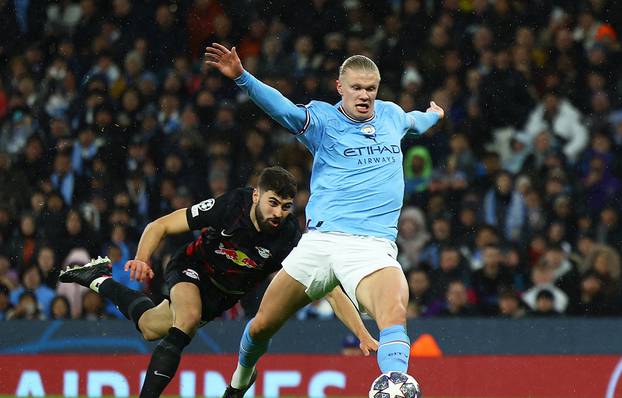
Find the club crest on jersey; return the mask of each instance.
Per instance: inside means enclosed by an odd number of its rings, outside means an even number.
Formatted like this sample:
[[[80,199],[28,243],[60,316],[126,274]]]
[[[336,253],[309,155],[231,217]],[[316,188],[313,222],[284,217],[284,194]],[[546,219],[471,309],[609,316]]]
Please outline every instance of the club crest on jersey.
[[[376,136],[375,132],[375,128],[373,125],[367,124],[361,127],[361,131],[365,137],[372,139],[375,139]]]
[[[269,258],[271,255],[270,251],[268,249],[261,247],[256,246],[255,248],[256,248],[259,254],[262,258]]]

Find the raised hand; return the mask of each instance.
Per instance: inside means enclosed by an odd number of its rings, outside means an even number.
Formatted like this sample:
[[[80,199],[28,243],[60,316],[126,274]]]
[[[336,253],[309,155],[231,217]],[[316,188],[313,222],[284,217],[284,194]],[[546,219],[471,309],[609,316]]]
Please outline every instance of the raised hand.
[[[430,102],[430,107],[425,111],[428,112],[433,112],[438,113],[441,119],[444,118],[445,113],[444,110],[433,101]]]
[[[140,260],[134,259],[127,262],[124,267],[125,271],[130,271],[130,281],[135,279],[140,282],[145,281],[154,277],[154,273],[150,267],[146,262]]]
[[[239,77],[244,71],[240,60],[234,46],[230,50],[223,46],[217,43],[212,43],[212,45],[205,48],[205,64],[209,67],[215,67],[225,76],[232,79]]]

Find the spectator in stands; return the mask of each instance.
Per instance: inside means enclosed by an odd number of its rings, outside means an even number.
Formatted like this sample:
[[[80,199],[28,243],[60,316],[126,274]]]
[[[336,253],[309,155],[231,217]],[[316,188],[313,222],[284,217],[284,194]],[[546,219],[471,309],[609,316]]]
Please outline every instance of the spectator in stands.
[[[12,263],[16,265],[21,270],[35,263],[36,255],[38,248],[39,242],[36,236],[36,226],[34,216],[28,213],[23,213],[20,218],[20,225],[18,234],[12,239],[11,257]]]
[[[563,246],[558,244],[550,243],[543,255],[541,262],[551,269],[553,273],[554,282],[555,286],[559,287],[572,300],[577,296],[579,283],[580,274],[578,270],[577,265],[573,260],[568,252],[564,250]]]
[[[501,263],[511,274],[513,279],[512,284],[514,290],[522,292],[526,288],[528,281],[528,274],[526,260],[526,256],[523,249],[520,245],[510,245],[508,246],[502,246],[502,252],[503,262]]]
[[[616,251],[606,247],[602,247],[594,250],[587,259],[588,273],[593,272],[595,276],[600,279],[602,296],[604,300],[610,307],[614,307],[620,301],[622,293],[621,286],[622,285],[620,277],[621,273],[620,264],[620,257]]]
[[[529,175],[534,182],[546,175],[547,170],[547,166],[546,162],[549,156],[557,151],[557,147],[550,132],[547,130],[542,130],[534,136],[528,136],[526,132],[522,137],[528,142],[531,142],[531,151],[523,162],[523,166],[521,173]]]
[[[77,174],[82,176],[86,175],[90,175],[93,159],[97,154],[101,146],[103,146],[103,141],[100,137],[99,140],[90,126],[86,126],[78,131],[78,139],[74,141],[71,157],[71,167]]]
[[[452,242],[451,223],[447,216],[439,215],[431,222],[432,239],[426,244],[418,260],[421,262],[426,263],[433,269],[439,268],[440,262],[440,256],[442,247],[454,243]]]
[[[512,289],[504,290],[500,295],[499,302],[498,315],[504,318],[516,319],[524,317],[526,313],[520,298],[516,291]]]
[[[24,174],[12,167],[12,162],[9,155],[0,151],[0,184],[2,184],[3,190],[0,190],[0,199],[5,205],[0,207],[0,212],[3,218],[0,222],[2,236],[3,240],[7,240],[9,232],[14,232],[8,230],[8,225],[9,220],[6,211],[8,210],[3,207],[8,205],[15,206],[28,201],[27,195],[28,187]]]
[[[601,247],[607,250],[611,250],[616,251],[612,247],[605,245],[601,245],[596,242],[591,232],[587,231],[579,234],[575,246],[577,266],[580,273],[583,274],[589,267],[590,262],[588,262],[588,257],[589,259],[592,252],[596,249]]]
[[[80,319],[87,320],[97,320],[106,319],[110,317],[105,313],[105,303],[103,297],[91,290],[87,290],[82,297],[82,310],[80,315]]]
[[[595,213],[604,209],[609,202],[619,200],[619,197],[622,192],[622,181],[614,175],[606,164],[606,161],[601,157],[595,157],[590,160],[587,173],[583,180],[584,188],[584,194],[589,203],[590,209]]]
[[[7,313],[7,320],[21,319],[28,320],[44,320],[45,318],[35,295],[32,291],[22,291],[19,296],[17,301],[12,309]]]
[[[21,170],[26,175],[26,182],[33,186],[39,182],[47,173],[48,156],[42,137],[38,134],[32,134],[26,142],[23,152],[19,154],[15,167],[17,170]]]
[[[469,268],[474,271],[481,269],[483,266],[483,255],[484,249],[488,246],[497,246],[502,242],[497,231],[493,226],[486,224],[482,224],[478,226],[475,237],[475,246],[472,248],[468,248],[465,255],[469,264]]]
[[[26,292],[31,292],[35,299],[35,303],[41,308],[38,308],[43,315],[49,313],[49,308],[54,295],[54,291],[45,285],[42,284],[40,271],[36,265],[31,265],[23,270],[20,278],[21,282],[20,285],[11,292],[11,301],[17,308],[21,298],[22,294]],[[26,304],[19,306],[21,311],[26,308]],[[25,311],[29,314],[34,316],[35,314],[29,311]]]
[[[467,189],[468,185],[468,179],[466,173],[458,168],[458,158],[453,155],[449,155],[446,160],[446,164],[443,168],[439,169],[432,173],[428,190],[430,194],[434,194],[439,193],[448,199],[448,206],[452,208],[456,206],[458,201]]]
[[[478,223],[478,211],[477,206],[467,203],[463,203],[459,205],[459,210],[457,224],[455,230],[456,244],[468,251],[473,250],[475,246],[475,239]]]
[[[529,135],[533,138],[543,131],[550,131],[561,147],[566,158],[572,163],[576,162],[588,143],[588,131],[582,120],[582,117],[578,110],[567,100],[560,96],[559,93],[553,90],[549,90],[543,95],[541,103],[536,106],[530,113],[525,129]]]
[[[409,318],[413,318],[421,316],[429,316],[438,311],[431,287],[430,278],[427,272],[421,268],[414,268],[407,272],[407,279],[409,290],[409,299],[407,315]]]
[[[477,309],[470,304],[468,300],[468,294],[466,286],[462,281],[457,280],[449,283],[445,296],[446,305],[444,309],[440,311],[440,316],[463,317],[479,316]]]
[[[405,195],[407,198],[411,198],[415,195],[419,195],[426,190],[429,183],[432,172],[432,160],[429,152],[425,147],[419,146],[415,146],[408,150],[404,156],[405,184]],[[411,202],[413,199],[407,199],[407,202]]]
[[[90,253],[98,252],[94,246],[95,239],[88,226],[84,221],[80,213],[76,210],[73,209],[68,211],[65,220],[65,231],[62,240],[55,242],[56,246],[59,250],[60,256],[62,258],[68,255],[72,249],[79,248],[84,248]]]
[[[561,194],[554,199],[549,217],[549,223],[556,223],[561,225],[565,231],[564,240],[570,242],[574,242],[576,239],[577,219],[574,210],[576,205],[572,203],[570,196],[566,194]]]
[[[419,208],[413,207],[406,207],[402,209],[398,223],[398,236],[397,243],[399,251],[398,260],[405,272],[414,267],[419,263],[420,255],[425,245],[430,238],[427,228],[424,214]]]
[[[595,238],[596,242],[603,244],[610,245],[617,249],[620,252],[622,252],[622,228],[619,223],[619,209],[612,203],[608,204],[601,210],[594,227]]]
[[[78,175],[72,168],[71,159],[71,155],[67,152],[60,152],[55,155],[53,166],[53,172],[50,176],[50,179],[53,189],[58,190],[66,204],[70,205],[78,203],[85,198],[85,194],[84,190],[88,186],[83,178]]]
[[[526,160],[532,152],[532,144],[530,139],[525,133],[515,132],[510,139],[510,144],[509,153],[503,161],[503,169],[513,174],[519,173],[523,168],[525,166]]]
[[[29,138],[35,133],[35,127],[33,117],[28,109],[15,107],[12,111],[9,120],[5,121],[0,131],[0,150],[14,156],[23,151],[24,148]]]
[[[539,263],[547,248],[547,240],[543,234],[534,234],[528,243],[528,247],[527,251],[529,268],[532,269]]]
[[[149,43],[152,47],[150,53],[151,53],[153,65],[157,66],[162,65],[168,65],[173,58],[178,54],[184,52],[186,45],[186,34],[182,24],[180,26],[179,15],[175,15],[175,11],[180,9],[170,7],[166,4],[160,4],[156,7],[155,14],[155,23],[152,27],[149,37]]]
[[[199,57],[209,37],[213,32],[216,18],[223,15],[224,12],[220,2],[211,0],[194,0],[185,17],[189,40],[188,45],[191,56],[195,59]]]
[[[0,254],[0,284],[1,284],[12,290],[18,285],[18,275],[15,269],[11,268],[11,264],[8,256]]]
[[[45,285],[52,289],[56,289],[58,274],[56,267],[57,267],[56,258],[56,253],[51,247],[46,245],[41,245],[38,249],[36,260],[36,264],[41,272],[42,280]]]
[[[502,171],[497,175],[494,188],[492,188],[486,193],[483,204],[484,220],[487,224],[494,226],[502,232],[506,240],[511,241],[516,241],[520,240],[524,224],[526,215],[524,199],[520,193],[513,189],[513,183],[512,176],[507,172]]]
[[[55,296],[51,303],[49,318],[51,320],[66,320],[71,319],[71,310],[70,305],[68,299],[64,296]]]
[[[479,302],[479,310],[485,315],[494,315],[498,307],[499,296],[500,292],[513,286],[513,276],[510,270],[502,265],[502,254],[498,246],[491,245],[484,248],[482,255],[482,268],[472,273],[472,285]]]
[[[561,314],[556,310],[555,301],[555,295],[551,291],[545,288],[537,292],[536,299],[535,308],[529,312],[529,316],[536,317],[555,317]]]
[[[443,247],[440,252],[440,259],[439,268],[432,270],[430,274],[432,295],[437,299],[442,299],[449,285],[452,281],[459,280],[469,287],[470,283],[470,271],[461,254],[457,247],[448,245]]]
[[[576,302],[572,303],[568,311],[570,315],[592,317],[614,315],[620,315],[619,304],[607,300],[603,291],[603,283],[601,279],[595,271],[588,271],[582,276],[580,284],[580,294],[579,298]]]
[[[532,269],[531,280],[534,286],[523,293],[522,297],[523,301],[527,304],[532,311],[538,311],[538,295],[543,289],[554,296],[553,302],[555,311],[559,313],[564,313],[568,305],[569,299],[567,295],[560,289],[554,285],[555,277],[554,271],[552,267],[548,266],[546,262],[542,261]]]
[[[527,82],[522,74],[515,69],[511,63],[509,49],[498,45],[498,50],[494,53],[494,64],[491,70],[484,78],[481,83],[480,102],[483,106],[482,111],[483,116],[487,119],[489,125],[494,129],[502,128],[510,126],[519,126],[525,121],[533,101],[529,93]],[[503,98],[507,100],[501,101],[497,99]]]

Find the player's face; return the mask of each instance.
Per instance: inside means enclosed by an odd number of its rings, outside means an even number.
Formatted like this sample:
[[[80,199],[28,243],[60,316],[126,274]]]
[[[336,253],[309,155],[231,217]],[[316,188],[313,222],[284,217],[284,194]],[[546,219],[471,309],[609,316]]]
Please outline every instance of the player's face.
[[[347,114],[351,117],[357,120],[366,120],[373,116],[374,110],[374,102],[376,98],[380,80],[380,76],[376,73],[367,72],[360,70],[346,69],[337,82],[337,89],[342,98],[342,105]]]
[[[270,233],[276,232],[287,217],[293,210],[293,198],[282,198],[271,190],[263,192],[256,190],[253,196],[255,203],[255,215],[260,231]]]

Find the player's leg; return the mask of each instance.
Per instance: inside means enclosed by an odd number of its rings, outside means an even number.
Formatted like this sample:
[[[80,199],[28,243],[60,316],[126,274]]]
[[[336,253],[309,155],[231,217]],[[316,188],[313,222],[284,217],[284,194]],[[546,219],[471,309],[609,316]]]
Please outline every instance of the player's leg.
[[[304,234],[297,246],[292,251],[283,262],[283,269],[277,274],[268,287],[260,305],[257,315],[247,324],[241,340],[238,364],[233,376],[231,385],[225,390],[224,398],[241,398],[254,381],[255,371],[255,365],[260,357],[266,352],[270,339],[288,318],[313,299],[321,298],[339,283],[330,269],[330,256],[334,247],[333,238],[327,234],[313,231]]]
[[[227,389],[224,396],[230,398],[243,396],[254,380],[255,374],[255,365],[261,356],[267,351],[270,339],[293,314],[311,301],[307,295],[305,286],[292,277],[282,269],[271,282],[262,300],[257,314],[246,326],[240,344],[238,365],[232,378],[231,384]]]
[[[165,298],[159,305],[143,313],[138,322],[138,327],[146,341],[151,341],[160,339],[166,335],[173,324],[173,314],[170,301]]]
[[[382,373],[393,371],[407,372],[410,349],[410,341],[405,329],[407,302],[408,304],[408,287],[403,271],[395,266],[389,266],[378,270],[364,277],[358,284],[356,291],[356,299],[376,321],[380,331],[379,346],[377,356],[378,364]]]
[[[144,314],[153,312],[150,317],[151,319],[150,323],[141,322],[145,325],[149,325],[153,322],[158,324],[166,322],[170,320],[170,312],[164,305],[157,310],[153,302],[145,293],[131,289],[123,285],[112,279],[111,261],[106,257],[103,258],[99,257],[84,265],[77,266],[61,271],[59,278],[60,281],[66,283],[77,283],[90,289],[110,300],[116,305],[124,316],[134,322],[137,328],[147,340],[161,338],[163,334],[158,335],[157,333],[161,328],[155,327],[146,334],[146,329],[140,329],[141,320]]]
[[[379,345],[377,356],[378,365],[383,373],[391,371],[406,371],[408,366],[408,360],[410,349],[410,342],[405,328],[406,310],[408,299],[408,289],[406,280],[401,267],[397,260],[397,245],[389,240],[371,237],[351,236],[339,236],[341,242],[339,251],[335,256],[335,264],[333,268],[346,293],[359,308],[363,309],[375,319],[380,330]]]
[[[152,355],[141,392],[140,397],[159,397],[174,376],[179,365],[182,351],[190,342],[201,322],[202,310],[202,304],[200,290],[194,283],[186,282],[179,282],[171,288],[171,303],[173,310],[173,324],[168,333],[157,346]]]

